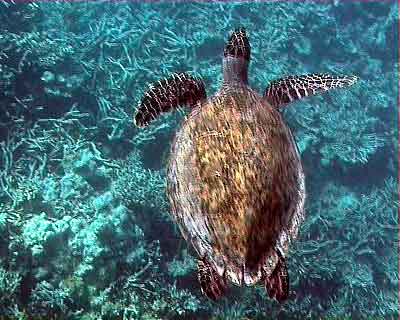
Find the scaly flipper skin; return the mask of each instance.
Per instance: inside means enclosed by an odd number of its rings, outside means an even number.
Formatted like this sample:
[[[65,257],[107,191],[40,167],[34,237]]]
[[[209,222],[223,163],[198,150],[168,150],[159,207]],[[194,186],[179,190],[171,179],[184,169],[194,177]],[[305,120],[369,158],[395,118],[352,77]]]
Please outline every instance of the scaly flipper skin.
[[[334,76],[326,74],[310,74],[308,75],[292,76],[274,81],[266,88],[264,96],[267,102],[271,105],[277,108],[282,107],[295,100],[312,95],[314,95],[332,89],[345,87],[353,85],[358,79],[356,76]]]
[[[270,298],[274,298],[280,303],[284,302],[288,298],[289,292],[289,277],[287,268],[285,260],[279,251],[280,250],[275,250],[278,255],[278,262],[274,270],[270,276],[265,278],[264,283],[265,281],[265,288]]]
[[[206,93],[204,84],[201,79],[192,76],[186,73],[174,73],[168,79],[163,79],[151,85],[149,89],[145,94],[138,108],[138,110],[134,120],[136,126],[141,127],[148,125],[151,121],[155,119],[162,113],[178,107],[180,105],[186,105],[193,108],[199,101],[206,99]]]
[[[204,259],[198,261],[198,280],[200,284],[202,293],[212,300],[216,301],[219,298],[224,295],[226,288],[226,284],[223,278],[218,275],[217,271],[213,269],[211,265]]]

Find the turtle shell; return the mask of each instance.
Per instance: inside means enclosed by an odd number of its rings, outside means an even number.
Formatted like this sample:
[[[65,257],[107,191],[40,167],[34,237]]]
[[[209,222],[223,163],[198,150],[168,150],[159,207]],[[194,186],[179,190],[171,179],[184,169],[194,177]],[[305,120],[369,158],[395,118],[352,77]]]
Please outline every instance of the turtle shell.
[[[289,243],[297,234],[299,225],[304,218],[304,176],[298,151],[291,132],[284,122],[278,110],[272,107],[258,94],[244,85],[223,86],[217,94],[194,109],[176,135],[172,147],[168,170],[168,195],[171,202],[172,214],[176,220],[185,239],[191,243],[201,258],[206,258],[215,268],[220,275],[228,277],[233,283],[252,285],[261,279],[261,272],[271,274],[277,262],[276,251],[277,247],[284,257],[287,252]]]

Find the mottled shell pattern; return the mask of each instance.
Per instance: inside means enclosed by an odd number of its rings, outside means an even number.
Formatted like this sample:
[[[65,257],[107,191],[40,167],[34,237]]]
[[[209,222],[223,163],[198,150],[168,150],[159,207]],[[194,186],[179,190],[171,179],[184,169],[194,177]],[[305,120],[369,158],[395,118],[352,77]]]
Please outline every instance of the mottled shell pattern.
[[[201,258],[205,258],[214,266],[220,276],[226,277],[238,285],[251,285],[259,281],[263,275],[270,275],[278,260],[276,249],[280,250],[283,257],[287,253],[290,240],[297,236],[299,224],[304,220],[304,203],[305,199],[304,176],[298,151],[290,130],[284,122],[278,109],[271,106],[257,93],[246,85],[238,83],[223,86],[217,94],[208,100],[200,103],[191,113],[178,133],[172,146],[168,172],[168,192],[172,205],[172,212],[184,236],[193,246]]]

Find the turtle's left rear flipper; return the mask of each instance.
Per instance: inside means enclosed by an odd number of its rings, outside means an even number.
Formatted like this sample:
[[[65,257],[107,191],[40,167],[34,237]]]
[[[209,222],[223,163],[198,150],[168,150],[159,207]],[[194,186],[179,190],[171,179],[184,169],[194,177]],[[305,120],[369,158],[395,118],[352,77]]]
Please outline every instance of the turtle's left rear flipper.
[[[163,79],[151,85],[144,95],[136,113],[134,120],[136,126],[143,127],[149,124],[153,120],[157,118],[161,113],[170,111],[172,109],[176,108],[180,105],[192,106],[196,105],[198,101],[206,99],[206,93],[204,84],[201,79],[192,76],[186,73],[174,73],[169,78]]]
[[[275,250],[278,256],[278,261],[273,272],[269,276],[264,279],[265,288],[269,296],[272,300],[274,298],[280,303],[284,302],[289,296],[289,278],[288,271],[284,257],[281,254],[279,250]]]
[[[217,272],[206,259],[201,259],[203,260],[198,260],[198,280],[200,284],[202,293],[210,299],[214,301],[223,296],[226,290],[226,286],[225,279],[219,275]]]
[[[264,96],[267,102],[271,105],[277,108],[282,107],[293,101],[312,95],[314,95],[332,89],[345,87],[353,85],[359,78],[355,76],[334,76],[326,74],[310,74],[308,75],[292,76],[274,81],[266,88]]]

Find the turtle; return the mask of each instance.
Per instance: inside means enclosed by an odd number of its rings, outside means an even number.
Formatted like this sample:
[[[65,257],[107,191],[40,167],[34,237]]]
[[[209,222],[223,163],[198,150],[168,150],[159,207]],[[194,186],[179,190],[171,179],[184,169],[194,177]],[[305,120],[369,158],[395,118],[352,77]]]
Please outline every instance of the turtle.
[[[171,206],[171,214],[184,238],[194,249],[197,255],[197,275],[202,293],[213,301],[225,295],[229,283],[239,286],[252,286],[258,283],[264,284],[268,296],[282,304],[289,297],[289,279],[286,261],[290,243],[297,237],[300,225],[305,218],[304,209],[306,196],[305,187],[305,178],[298,148],[290,129],[284,120],[282,110],[293,101],[332,89],[346,87],[354,84],[358,78],[352,75],[307,74],[288,76],[272,81],[261,95],[251,88],[248,81],[248,70],[251,54],[251,47],[245,28],[240,26],[230,34],[223,51],[223,81],[218,91],[208,98],[203,80],[186,72],[174,73],[151,84],[141,99],[133,120],[137,127],[144,128],[162,114],[186,106],[190,111],[183,121],[173,140],[168,161],[166,189]]]

